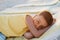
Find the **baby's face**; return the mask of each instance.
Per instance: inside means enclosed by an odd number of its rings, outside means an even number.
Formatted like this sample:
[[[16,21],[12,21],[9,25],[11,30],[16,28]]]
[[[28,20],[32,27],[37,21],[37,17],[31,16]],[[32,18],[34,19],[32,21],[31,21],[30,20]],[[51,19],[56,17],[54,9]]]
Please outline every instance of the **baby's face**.
[[[43,28],[47,26],[48,25],[45,19],[42,15],[36,15],[35,17],[34,15],[33,21],[34,19],[34,24],[36,27],[36,28],[40,27],[39,28],[41,27]],[[43,26],[44,27],[42,27],[42,26]]]

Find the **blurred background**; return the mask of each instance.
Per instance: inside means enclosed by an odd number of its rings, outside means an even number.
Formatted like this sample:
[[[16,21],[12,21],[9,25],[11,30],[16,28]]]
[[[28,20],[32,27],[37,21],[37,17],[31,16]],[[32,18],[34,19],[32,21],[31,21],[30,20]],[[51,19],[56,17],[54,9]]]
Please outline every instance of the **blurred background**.
[[[38,1],[36,0],[0,0],[0,11],[5,10],[3,9],[9,8],[15,5],[20,4],[24,4],[28,2],[34,1]],[[49,1],[49,2],[53,0],[46,0]],[[39,0],[39,1],[40,1],[41,0]],[[44,1],[45,1],[45,0],[44,0]]]
[[[25,4],[27,0],[0,0],[0,11],[13,6],[18,4],[22,4],[22,2]]]

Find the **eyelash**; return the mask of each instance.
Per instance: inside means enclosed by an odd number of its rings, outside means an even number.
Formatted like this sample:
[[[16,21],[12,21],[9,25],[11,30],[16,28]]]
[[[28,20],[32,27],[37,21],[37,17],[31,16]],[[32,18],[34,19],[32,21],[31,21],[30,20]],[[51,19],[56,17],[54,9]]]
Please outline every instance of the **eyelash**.
[[[37,21],[38,23],[39,25],[39,21]]]

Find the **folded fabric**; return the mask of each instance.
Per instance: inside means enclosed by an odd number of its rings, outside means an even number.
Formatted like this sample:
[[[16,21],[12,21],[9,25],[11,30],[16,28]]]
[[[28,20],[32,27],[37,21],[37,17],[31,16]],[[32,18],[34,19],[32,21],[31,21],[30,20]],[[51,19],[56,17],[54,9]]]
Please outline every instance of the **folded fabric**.
[[[25,22],[25,16],[19,15],[14,15],[6,16],[2,15],[1,17],[0,15],[0,33],[1,31],[4,35],[8,37],[13,36],[21,36],[28,30],[27,26]]]

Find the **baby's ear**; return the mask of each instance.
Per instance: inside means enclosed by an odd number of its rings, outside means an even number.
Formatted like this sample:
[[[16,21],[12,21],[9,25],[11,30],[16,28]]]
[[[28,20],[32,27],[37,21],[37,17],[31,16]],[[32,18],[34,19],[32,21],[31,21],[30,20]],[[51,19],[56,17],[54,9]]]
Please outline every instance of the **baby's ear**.
[[[56,20],[54,17],[53,20],[52,24],[53,24],[57,21]]]
[[[54,24],[55,24],[56,20],[57,19],[53,18],[53,21],[51,25],[48,25],[51,26]]]

